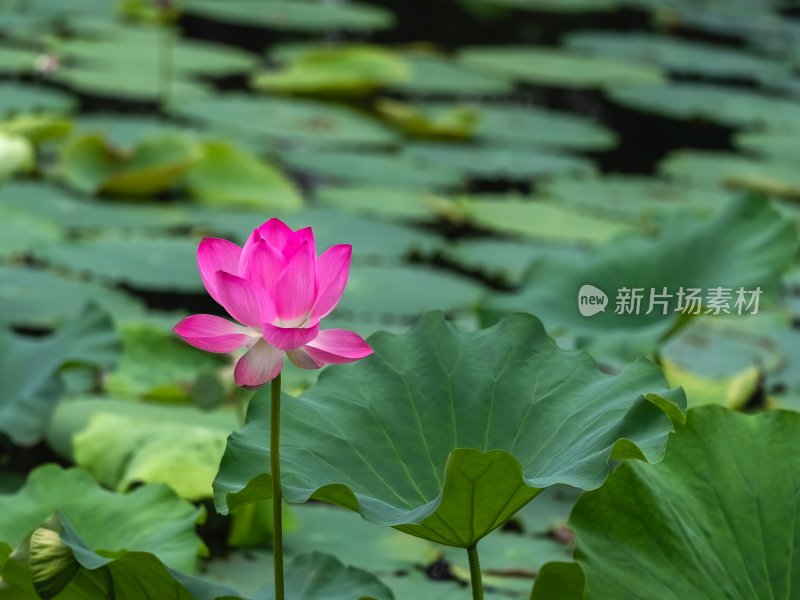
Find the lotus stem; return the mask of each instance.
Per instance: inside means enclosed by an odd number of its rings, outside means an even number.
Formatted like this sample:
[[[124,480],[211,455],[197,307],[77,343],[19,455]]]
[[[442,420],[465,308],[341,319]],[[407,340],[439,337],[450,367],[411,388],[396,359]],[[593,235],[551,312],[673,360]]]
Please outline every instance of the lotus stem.
[[[282,543],[282,496],[280,462],[280,424],[281,412],[280,408],[281,392],[281,375],[280,374],[271,382],[271,408],[270,453],[273,511],[273,560],[274,564],[275,600],[284,600],[283,548]]]
[[[484,593],[478,552],[477,547],[477,543],[467,546],[471,579],[472,596],[474,600],[484,600]]]

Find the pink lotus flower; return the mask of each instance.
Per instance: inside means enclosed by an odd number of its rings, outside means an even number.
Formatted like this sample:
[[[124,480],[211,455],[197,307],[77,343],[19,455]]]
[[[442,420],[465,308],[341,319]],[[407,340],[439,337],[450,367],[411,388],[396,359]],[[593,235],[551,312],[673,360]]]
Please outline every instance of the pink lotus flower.
[[[206,290],[239,324],[208,314],[190,315],[175,326],[174,331],[191,345],[206,351],[223,353],[247,348],[235,367],[234,378],[237,385],[254,389],[274,379],[281,371],[286,356],[297,366],[306,369],[317,369],[328,363],[349,363],[372,354],[372,349],[357,333],[341,329],[319,330],[320,321],[332,311],[340,300],[348,280],[352,247],[346,243],[333,246],[317,257],[312,228],[293,231],[279,219],[272,219],[255,230],[242,248],[226,239],[204,238],[198,249],[198,267]]]

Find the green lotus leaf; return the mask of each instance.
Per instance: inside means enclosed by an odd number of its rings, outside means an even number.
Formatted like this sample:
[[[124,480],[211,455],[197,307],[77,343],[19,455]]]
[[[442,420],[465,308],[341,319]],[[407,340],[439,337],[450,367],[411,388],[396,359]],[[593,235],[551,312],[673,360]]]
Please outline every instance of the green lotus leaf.
[[[708,84],[675,82],[665,86],[646,87],[642,86],[633,87],[623,86],[611,88],[609,93],[612,100],[626,106],[679,119],[698,119],[735,127],[765,127],[769,129],[797,131],[800,127],[800,107],[795,101],[744,89]]]
[[[654,351],[660,339],[682,323],[676,295],[681,287],[701,289],[704,298],[707,289],[718,287],[751,290],[760,287],[763,294],[760,303],[774,302],[782,273],[793,259],[797,246],[797,234],[792,224],[783,219],[766,201],[753,198],[738,198],[723,206],[708,218],[701,220],[692,215],[676,214],[664,224],[656,236],[625,236],[600,247],[585,260],[577,262],[566,257],[553,256],[533,263],[521,291],[513,294],[494,294],[486,300],[485,307],[489,320],[500,314],[521,310],[531,310],[540,315],[551,333],[561,335],[566,334],[604,359],[625,361]],[[593,285],[608,296],[607,310],[585,317],[578,311],[579,291],[583,285]],[[642,288],[639,311],[617,312],[617,290]],[[669,295],[666,315],[662,305],[656,304],[649,312],[650,290],[661,293],[666,286]],[[733,310],[736,291],[732,291],[732,298],[729,310]],[[701,312],[708,310],[704,303]]]
[[[179,237],[112,233],[96,237],[42,246],[35,251],[35,256],[43,262],[73,274],[88,275],[103,281],[123,283],[137,289],[188,293],[202,291],[202,284],[197,275],[195,254],[199,240]]]
[[[345,46],[328,48],[311,48],[289,59],[288,63],[278,70],[259,73],[252,80],[253,86],[258,89],[270,92],[288,93],[353,95],[368,94],[380,88],[405,81],[410,77],[410,68],[401,57],[387,49],[376,46],[354,44]]]
[[[310,99],[296,98],[291,99],[247,96],[242,94],[228,94],[224,96],[183,102],[170,107],[171,112],[209,127],[221,135],[246,142],[256,147],[263,147],[266,143],[289,143],[301,145],[360,145],[384,145],[394,141],[396,135],[376,121],[347,106],[341,106]]]
[[[63,237],[61,229],[50,219],[15,209],[4,204],[0,204],[0,217],[5,224],[3,236],[0,240],[0,258],[6,259],[28,254],[34,249],[41,248],[60,241]]]
[[[527,10],[538,12],[571,13],[609,11],[619,7],[624,2],[621,0],[461,0],[466,3],[473,2],[490,6],[501,7],[512,9]]]
[[[615,133],[586,117],[562,111],[551,110],[536,106],[509,104],[480,104],[480,119],[476,126],[475,137],[478,141],[492,145],[537,147],[541,146],[571,150],[606,150],[616,145],[617,137]]]
[[[559,153],[555,151],[511,148],[492,146],[481,146],[469,144],[424,143],[407,144],[404,154],[421,164],[463,172],[477,178],[518,180],[525,181],[535,178],[562,175],[590,175],[594,173],[594,165],[587,159]]]
[[[284,154],[281,158],[293,169],[319,178],[324,181],[360,184],[397,186],[427,190],[460,186],[463,176],[454,166],[443,163],[437,164],[422,157],[414,156],[408,153],[368,152],[359,152],[351,150],[309,150]]]
[[[790,160],[800,160],[800,149],[797,144],[797,135],[791,132],[781,131],[764,131],[760,132],[745,132],[738,134],[735,138],[735,145],[739,148],[767,159]]]
[[[661,464],[643,467],[631,461],[618,468],[601,489],[582,495],[569,518],[577,536],[575,558],[587,576],[585,598],[657,598],[668,600],[699,597],[741,599],[790,597],[800,584],[794,553],[800,536],[800,526],[790,518],[796,508],[799,481],[793,476],[800,468],[800,457],[777,440],[796,440],[800,434],[800,414],[779,410],[753,416],[739,414],[717,407],[703,407],[689,411],[686,425],[676,433]]]
[[[451,140],[464,140],[471,137],[477,124],[480,120],[480,112],[474,107],[470,105],[442,105],[431,107],[423,105],[411,104],[389,99],[382,99],[376,103],[376,110],[388,121],[407,135],[412,137]]]
[[[71,139],[61,147],[59,161],[59,173],[68,184],[81,192],[93,194],[104,193],[131,196],[139,196],[159,193],[172,187],[202,156],[200,149],[192,142],[178,135],[170,135],[147,139],[130,151],[119,150],[109,145],[101,134],[88,134]]]
[[[358,32],[389,28],[395,22],[392,13],[381,8],[364,3],[350,2],[346,4],[332,4],[316,0],[265,0],[255,4],[250,0],[227,0],[223,3],[212,0],[190,0],[185,3],[186,11],[222,22],[243,25],[257,25],[279,30],[298,31],[310,33],[343,30]]]
[[[10,266],[0,265],[0,320],[17,325],[24,325],[38,327],[53,327],[79,314],[88,302],[96,303],[116,319],[139,317],[143,312],[143,302],[123,292],[96,283],[67,278],[50,271],[33,269],[23,266]]]
[[[104,381],[105,387],[110,393],[118,396],[148,398],[165,402],[186,402],[191,399],[191,385],[203,375],[216,373],[228,363],[225,356],[203,352],[185,344],[167,329],[149,324],[134,321],[121,325],[120,332],[123,342],[123,352],[116,369],[107,374]]]
[[[53,513],[58,512],[67,518],[93,548],[112,553],[123,550],[152,552],[170,567],[187,571],[194,569],[197,556],[205,551],[202,541],[195,533],[194,526],[202,514],[202,510],[181,499],[164,485],[145,485],[127,494],[118,494],[101,488],[89,473],[79,468],[63,469],[57,465],[49,464],[37,468],[31,472],[25,485],[14,494],[0,496],[0,505],[5,516],[0,527],[0,556],[4,547],[9,551],[23,542],[29,534],[44,523]]]
[[[513,84],[504,78],[476,72],[461,65],[456,61],[448,57],[420,52],[421,53],[409,53],[404,56],[411,69],[411,76],[407,81],[392,85],[392,89],[411,94],[478,94],[482,96],[504,94],[511,91]]]
[[[376,354],[348,367],[327,370],[310,390],[296,399],[287,397],[283,417],[283,481],[286,500],[297,503],[314,498],[359,511],[366,520],[396,528],[425,539],[457,547],[469,547],[505,522],[546,487],[560,482],[586,489],[600,486],[608,474],[610,457],[659,461],[672,427],[671,417],[680,420],[685,399],[679,390],[668,391],[659,368],[642,359],[618,376],[602,374],[587,354],[559,351],[538,320],[528,315],[514,315],[483,332],[463,333],[445,321],[440,313],[429,313],[406,335],[379,333],[369,338]],[[269,396],[267,389],[253,397],[246,426],[230,437],[215,485],[215,502],[222,513],[270,496],[270,479],[263,467],[268,454]]]
[[[4,136],[16,136],[24,138],[34,144],[38,144],[63,138],[72,131],[72,123],[69,119],[56,115],[41,114],[43,115],[20,115],[0,122],[0,133]]]
[[[29,140],[22,136],[4,133],[0,132],[0,184],[7,178],[12,175],[20,173],[29,173],[34,169],[36,161],[33,146]]]
[[[481,72],[504,77],[511,80],[547,86],[573,88],[612,88],[627,84],[633,87],[654,88],[659,89],[664,80],[660,69],[629,61],[617,60],[552,48],[525,46],[468,47],[460,52],[460,61],[466,66]]]
[[[343,213],[352,213],[360,215],[381,217],[386,219],[409,220],[429,220],[438,215],[445,215],[453,203],[445,198],[419,190],[376,185],[339,185],[335,186],[323,186],[316,190],[315,201],[321,205]]]
[[[800,200],[800,178],[794,160],[783,158],[766,161],[749,158],[730,153],[684,150],[671,153],[659,166],[660,172],[676,180],[691,184],[750,191],[786,199]]]
[[[45,337],[33,338],[20,335],[6,329],[0,329],[0,379],[3,383],[3,393],[0,397],[0,433],[5,434],[16,444],[32,445],[42,438],[56,404],[63,391],[63,384],[57,377],[59,370],[66,365],[87,365],[94,368],[109,369],[116,361],[120,348],[119,342],[110,319],[98,309],[90,307],[83,313],[57,330],[54,334]]]
[[[0,86],[0,117],[4,118],[22,114],[43,113],[66,114],[74,109],[76,102],[74,98],[63,92],[49,88],[17,82],[3,82]]]
[[[597,244],[601,244],[630,231],[629,225],[616,221],[592,216],[576,209],[553,202],[530,200],[514,195],[483,195],[470,197],[461,206],[467,220],[477,226],[488,230],[514,234],[545,241]]]
[[[278,169],[230,143],[219,141],[204,143],[202,159],[189,172],[185,182],[190,192],[199,202],[210,205],[237,206],[245,208],[290,211],[302,208],[303,202],[299,192],[294,183]]]
[[[712,77],[761,81],[789,76],[789,68],[779,62],[761,57],[756,54],[712,44],[641,33],[610,33],[589,31],[571,34],[566,37],[566,47],[592,55],[652,64],[679,73]]]

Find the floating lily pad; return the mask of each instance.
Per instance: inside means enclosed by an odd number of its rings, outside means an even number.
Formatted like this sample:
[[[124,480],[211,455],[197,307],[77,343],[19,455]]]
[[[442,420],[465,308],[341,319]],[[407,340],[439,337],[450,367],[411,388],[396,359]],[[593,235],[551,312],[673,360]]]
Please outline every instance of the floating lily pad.
[[[116,319],[140,315],[144,309],[140,301],[120,291],[109,288],[97,283],[75,280],[44,270],[36,270],[21,266],[0,266],[0,319],[9,323],[20,326],[51,327],[77,315],[90,302],[96,303]]]
[[[177,125],[163,119],[139,115],[132,115],[108,113],[101,113],[97,114],[83,115],[75,119],[75,134],[102,134],[110,146],[122,150],[132,150],[149,138],[178,134],[182,134],[188,138],[192,137],[196,132],[184,126]]]
[[[560,352],[535,318],[523,314],[510,317],[491,330],[466,334],[447,324],[440,314],[431,313],[406,335],[379,334],[369,338],[376,354],[345,368],[331,369],[303,396],[286,402],[283,417],[284,495],[289,502],[304,502],[312,497],[359,511],[367,521],[393,526],[418,537],[458,547],[470,546],[510,518],[544,488],[560,482],[588,489],[601,485],[608,473],[610,456],[659,461],[672,425],[669,415],[679,420],[684,400],[679,392],[668,392],[658,367],[640,360],[615,378],[601,373],[587,354]],[[225,511],[269,496],[269,478],[263,467],[268,450],[268,393],[258,393],[251,403],[246,427],[231,437],[214,489],[218,509]],[[335,468],[325,458],[335,446],[338,458]],[[493,410],[496,396],[503,396],[503,411]],[[582,435],[590,422],[594,435]]]
[[[671,153],[659,166],[659,170],[664,174],[675,179],[692,184],[702,184],[738,190],[746,190],[783,198],[800,199],[800,175],[793,160],[760,161],[728,153],[684,150]]]
[[[137,235],[110,235],[46,246],[37,250],[36,256],[47,263],[76,274],[87,274],[107,282],[120,282],[140,289],[182,292],[195,292],[203,290],[202,283],[197,275],[195,255],[198,241],[190,238],[141,236]]]
[[[74,107],[76,103],[75,99],[63,92],[50,88],[35,85],[16,82],[2,82],[0,86],[0,117],[6,117],[12,115],[28,113],[55,113],[62,114],[70,112]]]
[[[673,212],[683,210],[702,215],[708,214],[731,199],[731,193],[711,187],[691,185],[667,180],[637,176],[612,176],[581,178],[561,178],[544,181],[537,189],[539,196],[583,211],[587,214],[607,219],[640,222],[652,221],[656,223]]]
[[[618,59],[629,60],[655,65],[682,74],[691,74],[709,77],[730,78],[758,80],[783,77],[788,76],[790,70],[779,62],[764,58],[756,54],[712,44],[641,33],[629,33],[579,32],[567,36],[566,43],[568,48],[588,54]]]
[[[588,216],[577,210],[561,206],[556,203],[525,199],[517,196],[493,195],[471,197],[463,207],[468,220],[481,228],[553,242],[601,244],[631,230],[629,226],[620,222]]]
[[[33,170],[35,163],[35,158],[34,149],[30,141],[23,137],[16,135],[11,135],[0,133],[0,183],[8,177],[14,174],[21,173],[27,173]]]
[[[96,369],[109,369],[115,363],[120,350],[120,345],[109,318],[96,309],[87,309],[84,313],[63,326],[54,334],[41,338],[31,338],[18,335],[4,328],[0,330],[0,357],[0,374],[4,383],[4,392],[0,401],[0,432],[18,444],[31,445],[42,438],[56,404],[63,392],[63,385],[57,378],[58,371],[67,364],[79,364]]]
[[[315,196],[315,201],[333,210],[362,215],[399,219],[425,220],[434,217],[439,213],[445,213],[450,204],[448,200],[423,191],[398,187],[393,188],[376,185],[352,185],[348,186],[325,186],[318,189]]]
[[[191,194],[202,203],[211,205],[234,206],[252,209],[262,209],[282,212],[296,210],[302,207],[303,201],[295,184],[278,169],[268,163],[229,143],[223,141],[205,142],[202,148],[202,157],[198,163],[192,167],[186,179],[186,184]]]
[[[19,75],[32,72],[35,68],[36,60],[39,55],[36,51],[25,47],[17,47],[4,44],[0,50],[0,73]]]
[[[736,135],[735,143],[738,148],[768,159],[787,160],[800,160],[800,148],[798,144],[798,134],[789,132],[775,131],[765,132],[747,132]]]
[[[388,50],[377,46],[359,45],[348,45],[340,47],[312,48],[290,58],[287,64],[276,71],[259,73],[252,79],[253,87],[270,92],[313,94],[331,94],[354,95],[367,94],[381,88],[402,82],[410,78],[410,68],[400,56]]]
[[[406,153],[370,152],[370,153],[345,150],[317,150],[284,154],[282,158],[287,164],[298,171],[313,175],[335,183],[339,182],[378,185],[402,186],[410,188],[424,189],[452,187],[458,186],[462,180],[462,174],[450,165],[433,163]]]
[[[375,104],[376,109],[382,117],[409,136],[413,137],[439,139],[462,140],[470,138],[481,116],[477,108],[470,105],[425,105],[413,104],[387,99],[382,99]]]
[[[477,139],[486,143],[519,146],[546,146],[558,148],[582,150],[601,150],[610,148],[616,145],[617,139],[614,133],[588,118],[559,111],[550,110],[533,105],[505,104],[480,104],[480,119],[476,127],[475,135]]]
[[[155,194],[169,189],[203,156],[195,143],[179,135],[167,135],[145,139],[129,151],[116,149],[108,144],[104,136],[97,134],[87,134],[68,141],[60,150],[59,173],[69,185],[82,192],[94,194],[105,193],[131,196]]]
[[[512,83],[505,78],[477,72],[461,65],[455,60],[448,57],[432,54],[409,54],[404,57],[412,70],[409,80],[394,84],[392,88],[405,93],[430,95],[439,94],[478,94],[482,96],[509,93],[513,87]]]
[[[405,154],[420,164],[429,165],[464,172],[475,177],[519,180],[558,175],[585,175],[594,173],[594,167],[590,160],[551,151],[539,151],[528,149],[521,151],[519,149],[465,144],[423,143],[406,145]]]
[[[334,4],[317,0],[228,0],[222,3],[211,0],[189,0],[186,4],[187,11],[217,21],[250,26],[255,25],[280,30],[299,31],[312,33],[338,30],[357,31],[368,31],[388,28],[395,22],[392,13],[382,9],[365,3],[349,2],[345,4]]]
[[[626,106],[647,112],[652,112],[679,119],[697,119],[734,127],[764,127],[777,130],[800,130],[800,105],[793,100],[775,97],[748,90],[717,85],[678,82],[659,87],[629,87],[619,86],[609,90],[610,97],[616,102]]]
[[[418,316],[431,309],[436,309],[455,314],[474,310],[482,294],[482,287],[470,280],[449,272],[425,267],[397,266],[374,267],[358,265],[353,267],[347,289],[333,316],[346,321],[367,322],[388,322],[413,323]]]
[[[623,0],[463,0],[461,1],[520,10],[528,10],[538,12],[571,13],[586,12],[604,12],[612,10],[623,4]]]
[[[173,112],[213,128],[216,132],[263,146],[266,142],[304,145],[381,145],[391,143],[395,138],[393,133],[376,121],[346,106],[339,106],[308,99],[290,99],[255,97],[238,94],[230,94],[213,98],[184,102],[170,108]]]
[[[645,468],[631,461],[620,466],[602,489],[582,495],[569,519],[577,534],[576,559],[586,575],[586,597],[591,598],[613,598],[632,594],[669,600],[691,597],[714,597],[722,594],[732,599],[788,596],[800,584],[792,558],[798,534],[797,524],[785,516],[794,514],[798,482],[790,475],[800,469],[797,456],[774,441],[796,439],[800,432],[800,414],[782,411],[743,416],[717,407],[706,407],[689,411],[686,426],[676,433],[661,464]]]
[[[660,69],[632,62],[598,57],[592,55],[542,47],[530,47],[499,46],[495,47],[475,47],[462,50],[459,55],[463,64],[478,71],[505,77],[510,80],[545,86],[575,88],[611,88],[626,84],[641,86],[645,89],[663,83],[664,79]]]
[[[62,238],[62,233],[59,227],[51,220],[10,208],[0,202],[0,215],[5,227],[3,236],[0,240],[0,259],[8,259],[27,254],[36,249],[59,242]]]
[[[760,303],[775,301],[782,271],[792,260],[797,247],[797,232],[764,200],[743,198],[728,203],[707,219],[698,220],[696,216],[677,214],[665,223],[655,237],[626,236],[600,247],[583,262],[556,257],[543,259],[533,264],[522,291],[517,294],[496,294],[487,299],[486,306],[489,316],[522,310],[541,315],[550,332],[569,335],[605,359],[626,361],[654,350],[658,342],[679,323],[682,313],[678,311],[679,289],[699,288],[700,313],[709,310],[705,299],[712,287],[732,288],[729,310],[733,310],[739,286],[748,291],[760,287],[763,293]],[[593,285],[608,297],[603,311],[587,316],[579,312],[579,291],[583,285]],[[638,303],[630,293],[630,302],[618,291],[640,289]],[[665,287],[668,294],[650,308],[651,293],[657,302]]]

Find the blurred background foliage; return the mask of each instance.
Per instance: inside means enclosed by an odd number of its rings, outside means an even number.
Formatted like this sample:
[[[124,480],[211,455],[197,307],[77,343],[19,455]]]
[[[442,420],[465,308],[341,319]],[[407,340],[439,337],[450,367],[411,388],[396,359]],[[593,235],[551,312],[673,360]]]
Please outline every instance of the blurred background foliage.
[[[77,464],[92,474],[41,467],[30,477],[65,494],[100,493],[97,484],[122,492],[144,483],[165,483],[176,495],[150,500],[172,507],[160,516],[188,526],[178,558],[164,563],[251,594],[266,584],[263,564],[270,525],[265,506],[238,512],[229,522],[213,515],[210,487],[228,435],[240,421],[249,396],[231,385],[232,361],[194,350],[175,339],[169,328],[189,312],[220,312],[202,289],[193,254],[203,235],[237,239],[272,216],[315,229],[320,247],[347,241],[355,246],[351,283],[331,321],[368,335],[379,329],[403,331],[427,310],[439,309],[464,328],[477,328],[512,310],[535,313],[564,347],[587,347],[609,373],[641,354],[658,359],[673,384],[685,386],[691,406],[712,403],[743,410],[800,409],[800,275],[796,232],[800,222],[800,6],[789,0],[382,0],[182,0],[0,0],[0,491],[11,494],[43,463]],[[461,554],[366,523],[339,509],[310,505],[292,508],[288,552],[325,551],[349,565],[375,572],[398,598],[463,598],[469,571]],[[526,597],[541,564],[570,557],[571,533],[563,526],[575,495],[557,488],[481,545],[489,598]],[[606,313],[588,321],[577,314],[575,292],[585,282],[613,292],[621,284],[654,287],[741,285],[765,289],[759,316],[629,317]],[[318,373],[290,370],[284,377],[291,393],[308,388]],[[19,539],[0,527],[0,570]],[[96,542],[91,525],[76,516],[75,535]],[[209,513],[196,539],[191,531],[199,517],[189,501]]]

